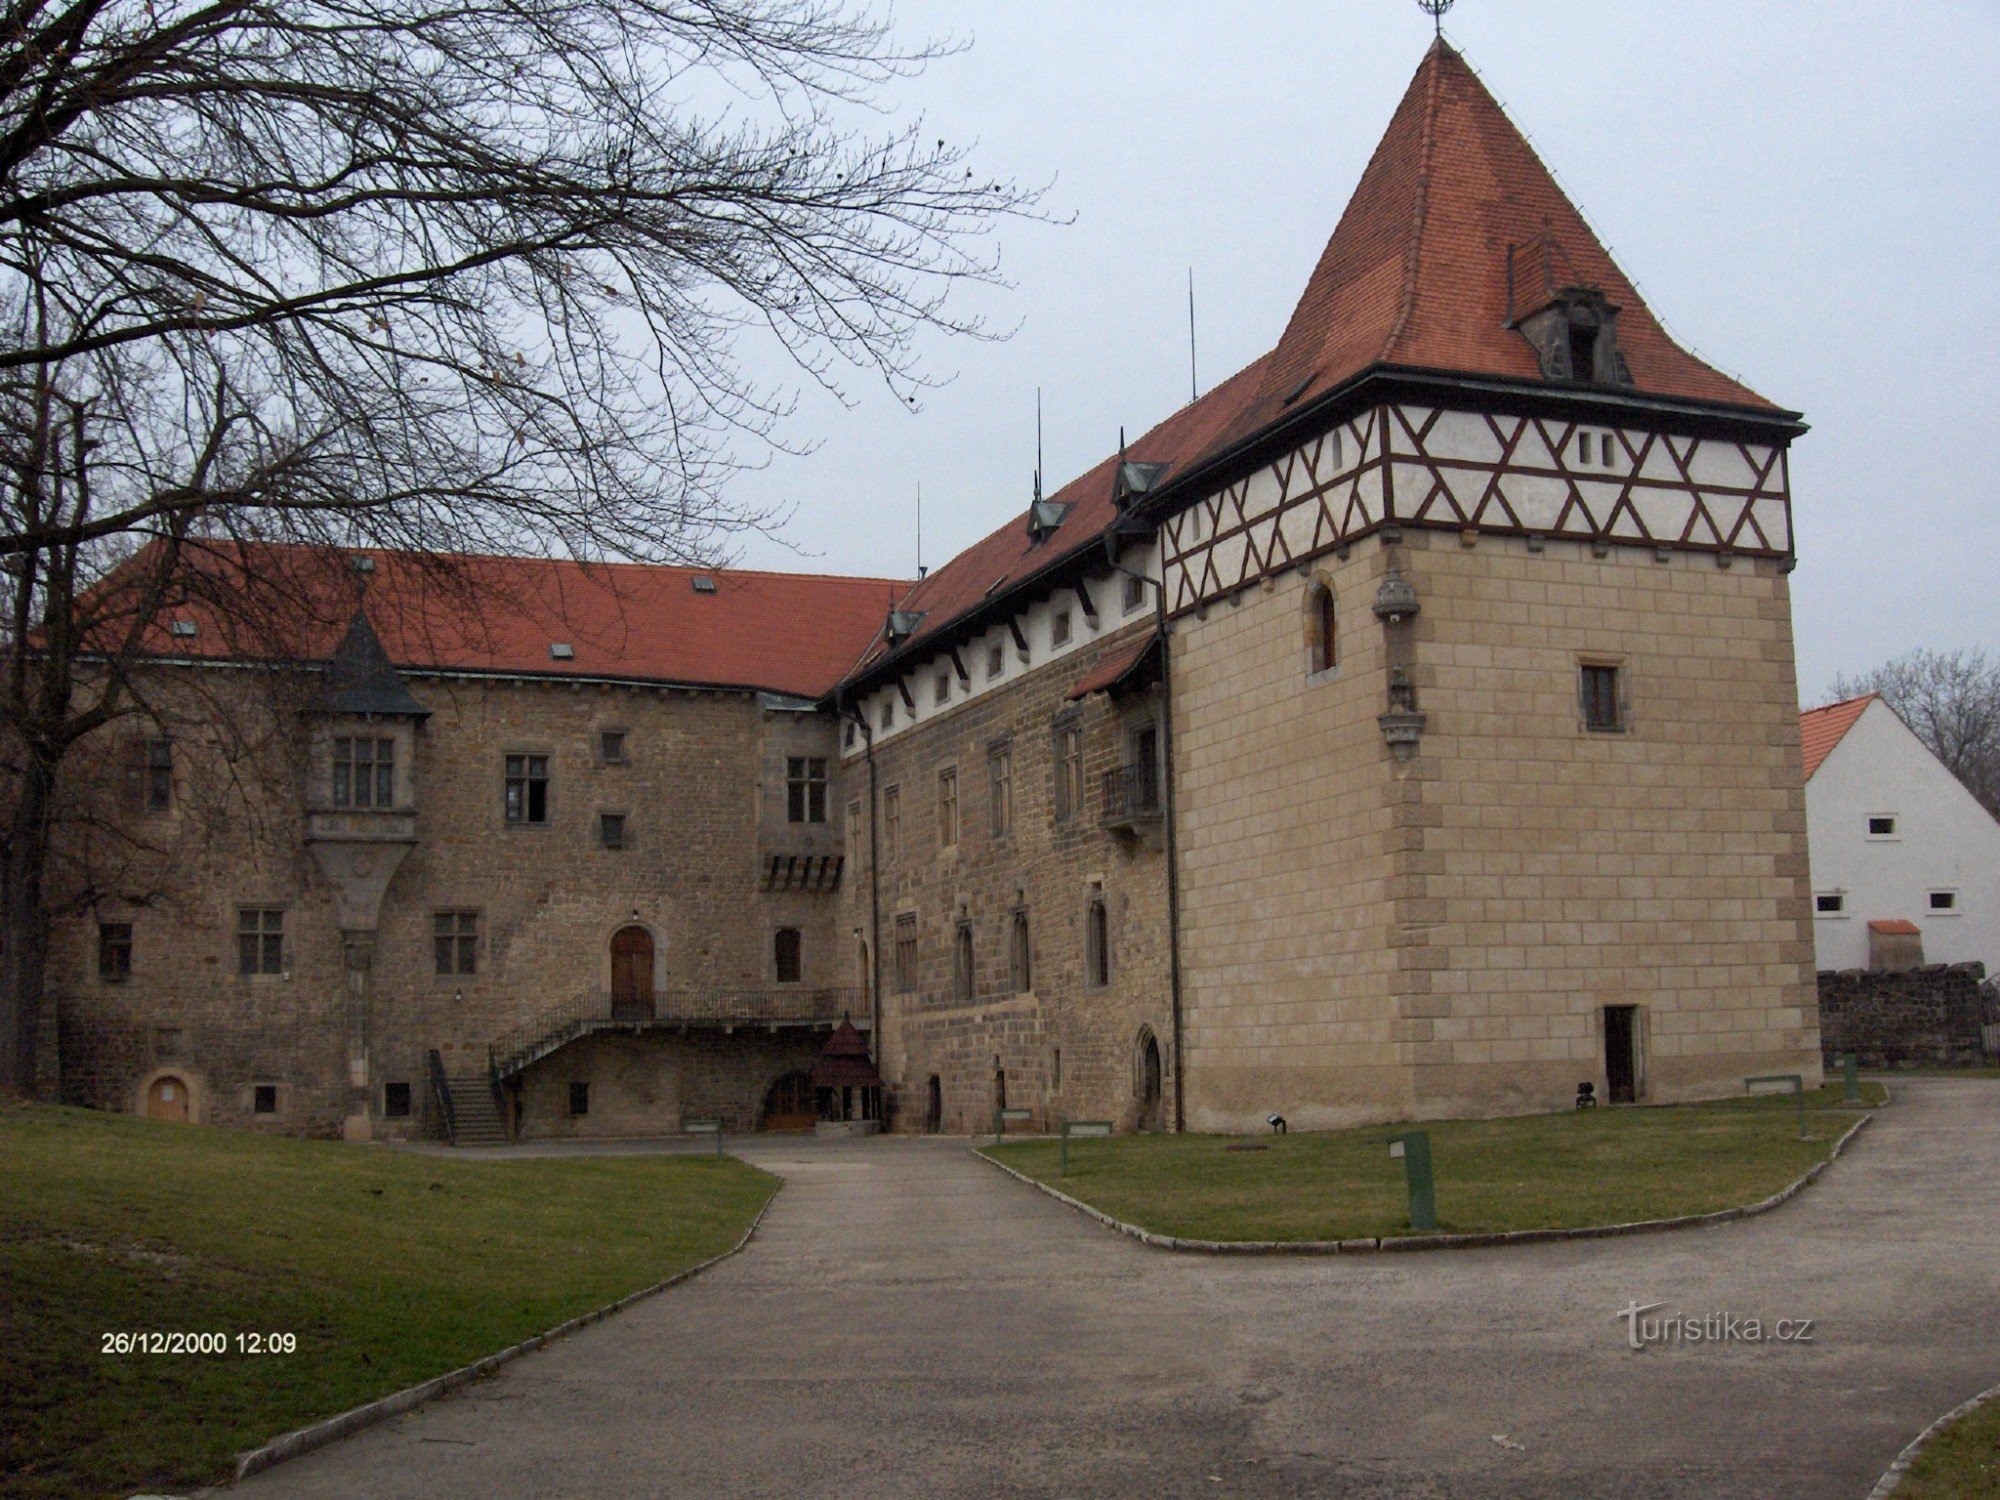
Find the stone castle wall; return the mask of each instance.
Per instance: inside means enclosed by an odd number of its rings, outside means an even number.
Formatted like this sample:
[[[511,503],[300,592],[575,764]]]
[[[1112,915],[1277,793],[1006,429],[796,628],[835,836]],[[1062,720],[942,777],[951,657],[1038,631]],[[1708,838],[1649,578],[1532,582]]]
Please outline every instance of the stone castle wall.
[[[1819,971],[1817,981],[1822,1057],[1829,1072],[1838,1066],[1839,1059],[1852,1053],[1863,1068],[1930,1064],[1977,1066],[1986,1061],[1981,1025],[1999,1019],[1983,986],[1985,965],[1975,962],[1926,966],[1890,972],[1863,970]]]
[[[1034,1111],[1031,1128],[1050,1128],[1061,1119],[1111,1119],[1123,1130],[1139,1126],[1142,1037],[1150,1032],[1162,1058],[1161,1125],[1172,1124],[1172,1039],[1164,827],[1121,834],[1101,827],[1101,777],[1127,763],[1133,731],[1160,718],[1154,692],[1116,700],[1101,692],[1072,703],[1067,694],[1094,666],[1152,630],[1151,616],[1094,646],[1049,663],[894,738],[874,753],[872,806],[879,877],[882,1065],[894,1128],[923,1129],[931,1076],[939,1080],[944,1131],[973,1132],[992,1128],[996,1071],[1004,1071],[1007,1104]],[[863,811],[855,830],[857,877],[847,885],[852,926],[871,941],[869,851],[870,770],[864,755],[846,761],[847,797]],[[1072,718],[1083,729],[1084,801],[1069,819],[1056,819],[1055,727]],[[1085,984],[1085,921],[1093,893],[1105,901],[1111,945],[1110,985],[1098,989]],[[1003,743],[1011,753],[1012,830],[997,839],[991,829],[990,753]],[[896,983],[897,916],[915,916],[918,958],[914,986],[905,994]],[[950,766],[958,773],[959,829],[955,845],[944,847],[939,836],[939,773]],[[1014,991],[1010,925],[1017,909],[1027,913],[1032,951],[1030,990]],[[973,931],[972,999],[957,994],[954,949],[961,920]],[[890,788],[898,791],[900,832],[891,844],[880,813]]]
[[[1244,1128],[1275,1107],[1301,1125],[1560,1107],[1583,1077],[1604,1078],[1603,1006],[1639,1006],[1644,1099],[1667,1100],[1729,1091],[1749,1072],[1818,1068],[1787,581],[1775,564],[1615,547],[1598,557],[1588,545],[1416,532],[1392,549],[1372,538],[1312,569],[1336,591],[1342,658],[1333,674],[1308,676],[1303,631],[1308,576],[1287,572],[1177,622],[1175,699],[1190,1119],[1199,1128]],[[1374,719],[1387,705],[1386,634],[1369,609],[1393,549],[1422,602],[1409,650],[1425,731],[1414,759],[1395,762]],[[1577,676],[1583,660],[1618,664],[1629,705],[1626,729],[1606,735],[1582,727]]]

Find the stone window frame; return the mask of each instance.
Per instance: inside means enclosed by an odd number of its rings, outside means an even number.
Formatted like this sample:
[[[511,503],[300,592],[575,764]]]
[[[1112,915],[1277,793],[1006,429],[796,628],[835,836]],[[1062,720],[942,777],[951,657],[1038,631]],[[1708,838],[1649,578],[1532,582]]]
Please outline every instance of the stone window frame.
[[[1084,728],[1080,709],[1069,709],[1058,715],[1052,726],[1051,740],[1053,821],[1065,825],[1075,821],[1084,811],[1088,800],[1085,767]]]
[[[629,748],[630,730],[621,725],[599,726],[594,732],[593,737],[596,764],[600,767],[626,767],[632,764]],[[614,754],[610,742],[614,737],[617,741]]]
[[[123,921],[100,921],[97,925],[97,957],[96,976],[100,983],[115,984],[127,982],[131,977],[134,952],[134,923],[128,919]]]
[[[554,753],[546,749],[509,747],[501,753],[503,827],[510,830],[542,830],[554,825],[556,800],[553,771]],[[540,779],[542,816],[538,821],[528,816],[533,804],[532,785]],[[518,817],[515,813],[514,784],[518,780],[522,786]],[[534,774],[534,761],[543,763],[539,779]],[[521,775],[514,775],[514,764],[521,762]]]
[[[1083,965],[1083,986],[1086,990],[1105,991],[1111,988],[1115,977],[1112,962],[1112,937],[1108,896],[1100,883],[1094,883],[1086,889],[1084,918]]]
[[[1135,613],[1145,605],[1147,579],[1137,573],[1124,573],[1121,596],[1122,614],[1130,615]]]
[[[920,955],[919,916],[913,909],[895,913],[892,924],[892,983],[896,994],[914,994],[918,986]]]
[[[161,734],[133,739],[128,750],[128,772],[131,790],[130,800],[135,813],[148,816],[158,816],[172,813],[174,804],[174,760],[172,739]]]
[[[1592,735],[1632,733],[1634,726],[1631,674],[1626,656],[1600,653],[1581,653],[1575,659],[1576,707],[1579,733]],[[1592,701],[1586,686],[1593,672],[1608,671],[1612,673],[1612,701],[1615,717],[1611,722],[1596,722],[1591,718]]]
[[[471,906],[449,906],[431,908],[432,968],[431,977],[435,980],[461,981],[480,972],[485,923],[483,909]],[[450,944],[449,968],[439,966],[447,950],[440,944]]]
[[[237,980],[258,983],[280,982],[289,979],[292,965],[292,934],[288,921],[290,910],[288,903],[275,901],[238,901],[232,904],[233,919],[229,925],[230,971]],[[242,939],[253,936],[261,941],[257,967],[246,969],[243,965],[245,951]],[[261,926],[255,931],[245,930],[244,917],[253,912],[267,915],[275,913],[278,919],[275,927]],[[277,965],[275,969],[264,966],[270,950],[262,945],[274,937],[277,941]]]
[[[412,1084],[405,1080],[384,1080],[382,1084],[382,1118],[387,1119],[410,1119],[415,1117],[415,1090]],[[400,1090],[400,1108],[392,1097],[391,1090]]]
[[[770,949],[772,957],[772,983],[782,986],[799,986],[805,984],[803,929],[795,925],[781,925],[773,928]],[[788,938],[789,936],[791,978],[785,977]]]
[[[900,783],[892,783],[882,787],[882,827],[883,855],[886,863],[893,864],[900,860],[902,836],[902,812]]]
[[[933,686],[934,706],[943,707],[951,702],[951,673],[948,668],[939,671],[935,674]]]
[[[987,754],[989,778],[989,836],[995,843],[1008,839],[1014,830],[1016,813],[1014,790],[1014,775],[1011,738],[989,743]]]
[[[789,754],[784,761],[786,824],[800,826],[823,826],[827,823],[831,784],[828,757]]]
[[[248,1107],[247,1111],[253,1119],[275,1120],[284,1117],[287,1090],[281,1081],[271,1080],[252,1080],[247,1087]],[[271,1092],[271,1109],[259,1109],[259,1096],[265,1089]]]
[[[844,860],[858,871],[862,866],[863,845],[860,837],[862,821],[863,804],[860,798],[849,799],[847,806],[845,823],[843,828]]]
[[[969,917],[962,917],[957,924],[954,938],[953,995],[960,1003],[969,1003],[976,998],[976,941],[973,924]]]
[[[329,742],[329,805],[337,810],[389,811],[399,806],[397,738],[392,734],[349,733],[331,735]]]
[[[590,1112],[590,1081],[572,1079],[567,1082],[566,1117],[571,1119],[586,1118]]]
[[[1050,640],[1052,650],[1070,644],[1073,638],[1073,620],[1071,611],[1066,608],[1056,610],[1052,615],[1050,622]]]
[[[1019,995],[1033,994],[1033,980],[1032,931],[1028,907],[1022,903],[1011,910],[1009,926],[1009,977],[1011,994]]]
[[[1004,676],[1006,651],[1004,642],[990,644],[987,651],[985,674],[986,680],[990,682],[997,680]]]
[[[634,848],[631,815],[624,808],[599,809],[596,818],[596,843],[601,850],[614,853],[627,852]],[[615,821],[616,840],[610,835]]]
[[[1305,593],[1302,623],[1308,682],[1329,681],[1338,676],[1340,662],[1338,620],[1338,597],[1331,577],[1323,571],[1311,574]]]
[[[937,776],[937,813],[939,844],[940,850],[956,850],[962,830],[962,808],[960,797],[958,766],[955,762],[939,769]]]

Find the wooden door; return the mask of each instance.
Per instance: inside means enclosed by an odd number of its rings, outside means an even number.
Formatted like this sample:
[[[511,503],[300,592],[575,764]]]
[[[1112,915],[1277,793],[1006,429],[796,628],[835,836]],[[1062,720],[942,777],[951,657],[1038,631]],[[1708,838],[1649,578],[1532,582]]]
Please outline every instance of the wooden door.
[[[1162,1078],[1162,1059],[1156,1039],[1149,1033],[1144,1039],[1141,1054],[1141,1089],[1139,1129],[1143,1131],[1155,1131],[1161,1128]]]
[[[654,973],[654,945],[650,934],[644,927],[628,926],[615,933],[611,943],[612,987],[612,1011],[614,1018],[622,1020],[645,1020],[653,1017]]]
[[[819,1118],[814,1088],[808,1075],[802,1071],[784,1075],[775,1081],[767,1091],[760,1123],[762,1130],[805,1130],[813,1128]]]
[[[188,1087],[182,1079],[172,1076],[156,1079],[149,1089],[146,1102],[146,1114],[148,1118],[186,1124],[190,1118]]]

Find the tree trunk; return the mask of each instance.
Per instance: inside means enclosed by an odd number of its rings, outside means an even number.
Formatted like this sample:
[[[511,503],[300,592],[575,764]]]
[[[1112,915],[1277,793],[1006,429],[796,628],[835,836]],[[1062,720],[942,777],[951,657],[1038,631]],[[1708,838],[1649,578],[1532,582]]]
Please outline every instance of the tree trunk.
[[[37,1039],[45,998],[49,924],[43,900],[57,767],[44,750],[28,745],[7,834],[4,860],[0,860],[0,923],[4,923],[4,950],[0,950],[0,1091],[26,1098],[35,1098]]]

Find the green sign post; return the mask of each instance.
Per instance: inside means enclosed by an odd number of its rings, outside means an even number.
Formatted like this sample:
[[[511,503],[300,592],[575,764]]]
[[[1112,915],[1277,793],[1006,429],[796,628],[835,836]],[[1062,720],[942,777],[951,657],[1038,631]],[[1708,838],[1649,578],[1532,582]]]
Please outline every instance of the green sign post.
[[[1072,1136],[1083,1137],[1110,1137],[1113,1133],[1113,1122],[1106,1120],[1079,1120],[1063,1122],[1060,1128],[1060,1176],[1067,1177],[1069,1157],[1069,1143]]]
[[[1844,1101],[1850,1103],[1860,1103],[1861,1099],[1858,1076],[1858,1065],[1856,1056],[1850,1052],[1843,1060]]]
[[[723,1122],[718,1119],[690,1119],[685,1122],[684,1129],[690,1135],[708,1134],[713,1136],[716,1157],[724,1156],[723,1143]]]
[[[1427,1131],[1412,1131],[1390,1139],[1390,1155],[1404,1160],[1409,1202],[1409,1215],[1412,1228],[1421,1231],[1436,1230],[1437,1224],[1431,1151]]]
[[[1805,1122],[1805,1108],[1802,1074],[1788,1074],[1760,1075],[1746,1077],[1746,1093],[1774,1092],[1768,1088],[1760,1090],[1759,1085],[1789,1085],[1795,1096],[1797,1105],[1799,1138],[1803,1140],[1808,1139]]]

